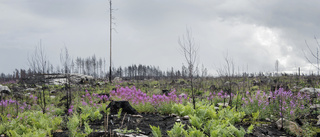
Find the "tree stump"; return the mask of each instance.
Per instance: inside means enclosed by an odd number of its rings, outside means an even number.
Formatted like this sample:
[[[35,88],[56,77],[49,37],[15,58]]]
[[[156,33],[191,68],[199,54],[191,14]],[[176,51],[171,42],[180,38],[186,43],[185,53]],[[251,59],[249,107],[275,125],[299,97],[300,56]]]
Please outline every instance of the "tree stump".
[[[126,114],[124,113],[131,114],[138,114],[138,112],[132,107],[128,101],[112,101],[107,107],[106,109],[110,108],[110,111],[111,115],[117,114],[120,109],[121,107],[122,109],[122,113],[120,114]]]

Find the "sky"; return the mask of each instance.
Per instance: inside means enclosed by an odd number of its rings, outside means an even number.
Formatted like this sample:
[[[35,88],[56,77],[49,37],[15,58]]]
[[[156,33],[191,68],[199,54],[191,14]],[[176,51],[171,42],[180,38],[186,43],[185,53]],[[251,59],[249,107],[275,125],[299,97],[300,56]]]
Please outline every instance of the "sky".
[[[233,61],[237,72],[275,72],[275,60],[279,60],[279,72],[296,72],[299,66],[303,72],[308,73],[316,70],[306,59],[305,54],[316,65],[316,60],[308,50],[305,41],[316,54],[317,44],[316,39],[320,38],[320,0],[269,0],[265,1],[259,0],[128,0],[112,0],[113,11],[112,52],[112,65],[116,67],[120,66],[124,67],[133,64],[140,64],[158,66],[163,70],[180,69],[187,64],[177,40],[185,35],[188,29],[191,33],[195,43],[198,48],[196,64],[206,67],[211,75],[216,75],[218,70],[226,64],[225,57]],[[28,69],[27,58],[31,56],[40,40],[49,61],[55,66],[60,65],[60,51],[66,46],[72,58],[80,57],[84,58],[95,55],[99,58],[109,59],[110,46],[109,21],[109,0],[0,0],[0,73],[12,73],[16,68]]]

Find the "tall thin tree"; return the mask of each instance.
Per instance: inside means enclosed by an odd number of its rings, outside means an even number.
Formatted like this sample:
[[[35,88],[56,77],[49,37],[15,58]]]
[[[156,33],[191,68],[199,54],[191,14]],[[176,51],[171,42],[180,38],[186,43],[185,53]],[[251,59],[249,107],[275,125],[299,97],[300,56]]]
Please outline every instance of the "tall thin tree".
[[[112,81],[112,18],[113,20],[112,13],[112,2],[113,1],[109,0],[110,10],[110,61],[109,74],[109,78],[110,84]]]

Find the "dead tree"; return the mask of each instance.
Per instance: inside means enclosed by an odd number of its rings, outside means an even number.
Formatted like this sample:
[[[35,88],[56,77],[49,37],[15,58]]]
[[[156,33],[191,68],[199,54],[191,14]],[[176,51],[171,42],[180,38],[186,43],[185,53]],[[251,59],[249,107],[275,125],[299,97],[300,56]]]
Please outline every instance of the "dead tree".
[[[109,80],[111,84],[112,81],[112,31],[113,29],[112,24],[114,24],[113,20],[114,18],[112,15],[112,10],[113,12],[112,5],[112,0],[109,0],[110,9],[109,7],[110,13],[110,17],[109,15],[110,19],[110,29],[109,27],[110,31],[110,60],[109,75]]]
[[[305,42],[309,52],[310,53],[312,57],[311,58],[307,56],[305,52],[303,50],[304,56],[309,63],[314,67],[317,69],[317,75],[319,75],[320,66],[319,65],[320,58],[319,55],[319,51],[320,45],[316,37],[314,37],[314,38],[316,42],[316,50],[312,50],[306,40]],[[316,63],[316,65],[313,63],[315,59]]]
[[[231,79],[235,77],[235,68],[234,64],[233,59],[228,56],[228,52],[227,54],[224,58],[225,64],[221,67],[223,68],[218,69],[217,72],[220,77],[221,81],[221,86],[222,86],[224,91],[228,93],[230,95],[229,102],[229,103],[232,108],[232,95],[231,97],[232,90],[232,86],[234,85]]]
[[[192,36],[192,35],[191,31],[187,28],[186,30],[186,34],[184,36],[180,37],[179,36],[178,42],[182,50],[183,55],[188,66],[187,65],[188,71],[188,76],[190,80],[190,84],[192,93],[192,97],[194,108],[195,110],[195,106],[194,83],[193,84],[194,80],[195,68],[197,57],[197,53],[199,48],[195,43],[194,39]]]
[[[44,74],[46,71],[47,61],[48,63],[44,49],[42,45],[42,41],[40,39],[39,46],[36,47],[34,53],[30,56],[28,56],[27,61],[28,59],[28,64],[29,68],[34,72],[32,73],[40,73]]]
[[[71,65],[70,60],[71,60],[69,55],[67,47],[64,48],[66,49],[61,49],[60,57],[60,61],[64,69],[64,72],[66,80],[69,83],[65,83],[65,87],[67,100],[67,109],[68,111],[71,104],[71,99],[70,78],[70,63]]]

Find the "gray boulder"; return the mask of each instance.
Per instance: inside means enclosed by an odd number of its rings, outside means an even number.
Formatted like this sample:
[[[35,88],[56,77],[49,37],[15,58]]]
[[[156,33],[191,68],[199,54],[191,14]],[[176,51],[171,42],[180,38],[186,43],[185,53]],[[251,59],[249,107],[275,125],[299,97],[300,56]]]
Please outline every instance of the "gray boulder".
[[[277,128],[279,129],[284,128],[286,130],[291,131],[289,132],[296,134],[294,135],[302,136],[302,130],[300,126],[296,123],[292,121],[286,120],[285,118],[281,118],[277,121],[276,122]],[[283,122],[283,126],[282,128],[282,124]]]
[[[6,86],[4,86],[0,85],[0,93],[4,93],[9,94],[11,93],[11,90]]]
[[[36,92],[36,89],[34,88],[28,88],[23,91],[27,92]]]
[[[122,78],[118,77],[116,77],[112,80],[115,82],[121,82],[122,80]]]
[[[302,93],[304,93],[310,95],[310,97],[314,98],[317,97],[317,94],[320,93],[320,89],[318,88],[304,88],[299,91]]]
[[[69,79],[72,84],[76,84],[81,83],[79,84],[90,83],[94,79],[93,77],[88,75],[79,74],[73,73],[75,74],[38,74],[31,77],[29,77],[25,79],[23,79],[22,83],[29,84],[38,84],[43,85],[41,84],[58,85],[63,85],[69,82]]]

